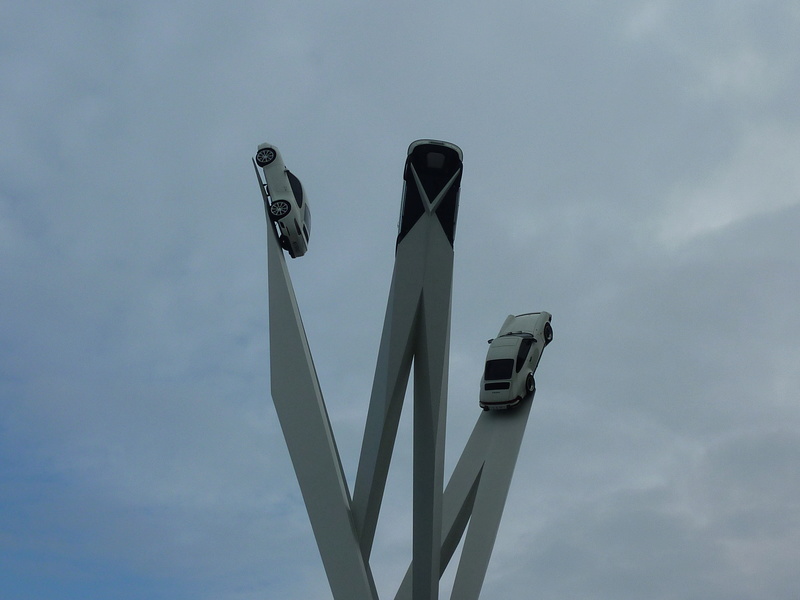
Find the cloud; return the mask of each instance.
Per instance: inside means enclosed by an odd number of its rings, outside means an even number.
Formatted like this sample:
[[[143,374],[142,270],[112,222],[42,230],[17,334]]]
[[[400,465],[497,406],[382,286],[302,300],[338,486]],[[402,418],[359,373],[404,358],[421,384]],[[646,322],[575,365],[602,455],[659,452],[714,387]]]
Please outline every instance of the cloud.
[[[776,126],[772,124],[764,124],[749,128],[745,131],[728,159],[703,182],[696,182],[694,188],[688,189],[682,184],[672,191],[665,204],[667,211],[663,218],[660,235],[666,244],[681,244],[695,237],[705,235],[760,214],[774,212],[800,203],[800,180],[793,166],[800,160],[800,131]]]

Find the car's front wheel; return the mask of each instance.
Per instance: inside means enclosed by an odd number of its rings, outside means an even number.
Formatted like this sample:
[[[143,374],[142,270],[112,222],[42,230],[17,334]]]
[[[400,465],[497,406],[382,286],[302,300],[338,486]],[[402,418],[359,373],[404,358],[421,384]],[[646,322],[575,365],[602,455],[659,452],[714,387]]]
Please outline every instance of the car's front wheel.
[[[263,167],[269,164],[275,160],[276,156],[275,150],[271,148],[263,148],[257,151],[256,158],[256,162],[258,166]]]
[[[533,392],[535,389],[535,382],[534,378],[533,373],[528,373],[527,377],[526,378],[526,388],[528,392]]]
[[[276,200],[271,203],[269,208],[269,212],[272,219],[277,221],[287,215],[291,210],[291,206],[289,202],[285,200]]]
[[[549,322],[545,324],[544,329],[544,333],[545,345],[549,344],[553,339],[553,330],[551,325]]]

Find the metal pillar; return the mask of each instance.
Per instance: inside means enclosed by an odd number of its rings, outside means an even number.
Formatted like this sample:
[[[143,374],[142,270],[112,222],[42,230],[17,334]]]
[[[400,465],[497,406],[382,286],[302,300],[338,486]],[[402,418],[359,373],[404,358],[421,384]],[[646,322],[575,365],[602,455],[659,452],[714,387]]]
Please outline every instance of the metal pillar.
[[[269,300],[271,393],[333,595],[338,600],[378,600],[369,566],[362,553],[350,513],[350,496],[306,337],[283,252],[280,247],[274,229],[270,224],[267,239]]]
[[[453,262],[453,244],[462,166],[460,149],[450,144],[421,140],[410,145],[404,173],[405,183],[394,270],[353,498],[354,519],[361,534],[361,544],[365,557],[370,555],[412,360],[414,364],[413,473],[413,532],[412,555],[415,567],[412,582],[415,598],[435,600],[438,595],[447,381]]]
[[[443,524],[440,566],[440,576],[447,567],[465,531],[467,532],[450,600],[471,600],[479,597],[493,548],[524,433],[533,403],[533,393],[512,410],[497,412],[482,412],[447,484],[443,504]],[[394,600],[417,600],[411,589],[413,563],[408,569]]]

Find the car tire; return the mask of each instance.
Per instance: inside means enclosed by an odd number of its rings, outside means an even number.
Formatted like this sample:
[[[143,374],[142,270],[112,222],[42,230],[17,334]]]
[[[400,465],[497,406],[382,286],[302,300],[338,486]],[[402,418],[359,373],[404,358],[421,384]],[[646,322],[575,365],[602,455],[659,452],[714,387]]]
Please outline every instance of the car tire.
[[[534,391],[535,389],[535,379],[534,381],[533,373],[528,373],[528,374],[526,378],[526,389],[529,393]]]
[[[275,221],[279,220],[287,215],[291,210],[291,206],[289,202],[285,200],[275,200],[270,204],[269,209],[270,217]]]
[[[553,332],[551,324],[547,322],[544,327],[544,335],[545,345],[549,344],[553,339]]]
[[[277,156],[275,150],[272,148],[263,148],[258,150],[255,159],[258,166],[263,167],[273,162]]]

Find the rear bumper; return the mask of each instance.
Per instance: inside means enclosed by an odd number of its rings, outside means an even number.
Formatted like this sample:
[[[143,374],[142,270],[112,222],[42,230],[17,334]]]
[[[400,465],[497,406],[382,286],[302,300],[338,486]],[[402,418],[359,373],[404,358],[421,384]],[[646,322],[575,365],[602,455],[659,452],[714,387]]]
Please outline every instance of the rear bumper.
[[[521,402],[522,398],[517,396],[516,398],[509,400],[505,400],[493,402],[480,400],[479,403],[480,407],[485,410],[503,410],[511,408],[517,406]]]

